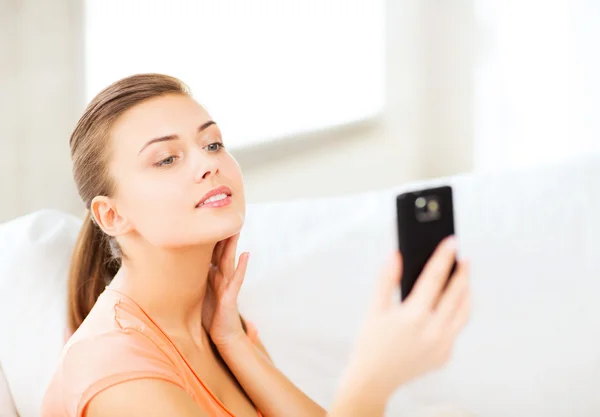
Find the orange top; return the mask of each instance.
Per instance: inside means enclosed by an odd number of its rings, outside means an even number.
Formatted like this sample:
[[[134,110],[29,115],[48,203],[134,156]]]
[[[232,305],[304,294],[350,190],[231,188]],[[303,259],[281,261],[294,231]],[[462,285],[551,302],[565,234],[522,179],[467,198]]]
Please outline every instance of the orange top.
[[[116,384],[137,379],[150,378],[168,381],[178,386],[186,392],[202,410],[212,417],[233,417],[232,413],[214,396],[198,377],[184,357],[169,338],[133,299],[117,291],[107,288],[100,297],[84,322],[65,345],[59,366],[47,390],[42,407],[42,417],[82,417],[83,411],[91,399],[100,392]],[[257,337],[255,328],[248,323],[248,336],[254,341]]]

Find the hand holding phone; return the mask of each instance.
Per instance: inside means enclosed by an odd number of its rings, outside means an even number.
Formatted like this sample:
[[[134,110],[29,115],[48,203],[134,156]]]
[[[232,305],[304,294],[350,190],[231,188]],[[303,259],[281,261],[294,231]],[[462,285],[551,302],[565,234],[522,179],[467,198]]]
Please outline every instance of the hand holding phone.
[[[397,387],[419,376],[439,368],[449,360],[456,339],[468,321],[470,310],[469,267],[462,259],[446,288],[448,276],[456,258],[456,247],[454,239],[450,237],[438,245],[411,292],[404,302],[394,300],[402,273],[402,256],[396,252],[384,270],[359,336],[342,384],[342,392],[350,392],[358,405],[370,404],[378,407],[368,410],[362,410],[361,414],[351,414],[352,407],[332,406],[331,416],[368,415],[382,415],[385,404]],[[340,394],[341,399],[349,397]]]
[[[454,215],[452,189],[447,186],[404,193],[398,196],[396,201],[397,211],[397,219],[399,248],[404,260],[404,265],[401,283],[401,300],[406,299],[411,292],[418,278],[421,274],[426,264],[442,240],[455,234],[454,225]],[[456,266],[455,262],[447,278],[454,273]]]
[[[403,194],[397,197],[399,245],[402,253],[395,253],[383,272],[358,338],[350,363],[346,370],[338,395],[334,401],[330,411],[330,416],[371,415],[383,416],[386,403],[397,387],[417,377],[440,367],[449,360],[456,339],[468,321],[470,309],[469,264],[462,259],[457,266],[452,203],[452,193],[449,186]],[[403,303],[392,301],[398,291],[399,281],[402,291]]]

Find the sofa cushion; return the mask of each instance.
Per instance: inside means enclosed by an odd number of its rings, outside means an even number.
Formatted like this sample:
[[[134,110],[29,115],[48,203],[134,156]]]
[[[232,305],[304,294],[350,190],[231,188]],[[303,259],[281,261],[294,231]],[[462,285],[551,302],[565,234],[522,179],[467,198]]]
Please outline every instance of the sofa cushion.
[[[17,413],[8,384],[4,375],[1,366],[0,369],[0,417],[18,417]]]
[[[418,416],[433,409],[493,417],[516,414],[555,417],[598,415],[600,402],[595,388],[600,380],[600,308],[596,298],[600,290],[600,180],[600,158],[592,156],[550,166],[481,175],[467,175],[410,184],[402,187],[352,196],[250,205],[239,249],[252,252],[240,301],[240,311],[257,325],[262,339],[278,367],[314,399],[328,407],[348,356],[379,270],[386,257],[396,247],[394,195],[413,188],[451,184],[455,193],[456,230],[460,254],[472,259],[473,313],[471,322],[458,341],[452,361],[443,370],[424,377],[400,389],[388,408],[388,415]],[[40,400],[60,354],[65,323],[66,278],[69,259],[79,227],[78,218],[54,211],[41,211],[0,226],[0,360],[21,417],[38,417]]]
[[[81,221],[73,216],[54,210],[43,210],[0,225],[0,360],[17,408],[21,417],[37,417],[46,387],[55,369],[64,341],[66,309],[66,282],[69,262]]]

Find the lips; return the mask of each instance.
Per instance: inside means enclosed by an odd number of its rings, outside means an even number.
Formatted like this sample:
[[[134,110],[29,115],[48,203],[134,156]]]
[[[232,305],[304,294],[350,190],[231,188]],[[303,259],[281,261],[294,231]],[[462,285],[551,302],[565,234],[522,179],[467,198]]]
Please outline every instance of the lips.
[[[232,193],[230,188],[225,186],[220,186],[210,191],[204,195],[200,201],[196,204],[196,208],[200,207],[206,204],[210,204],[213,202],[206,202],[213,197],[217,197],[216,202],[220,201],[218,198],[224,195],[226,199],[231,197]]]

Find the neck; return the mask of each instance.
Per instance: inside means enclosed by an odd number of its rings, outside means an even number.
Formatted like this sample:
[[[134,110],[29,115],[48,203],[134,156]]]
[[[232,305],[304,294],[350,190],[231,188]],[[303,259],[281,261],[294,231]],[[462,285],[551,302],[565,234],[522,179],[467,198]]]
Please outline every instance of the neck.
[[[150,253],[130,253],[128,259],[123,259],[122,266],[110,285],[110,287],[123,292],[134,299],[165,331],[178,334],[183,332],[198,335],[202,333],[202,309],[207,283],[208,274],[213,251],[215,244],[210,245],[180,248],[174,250],[152,249]]]

